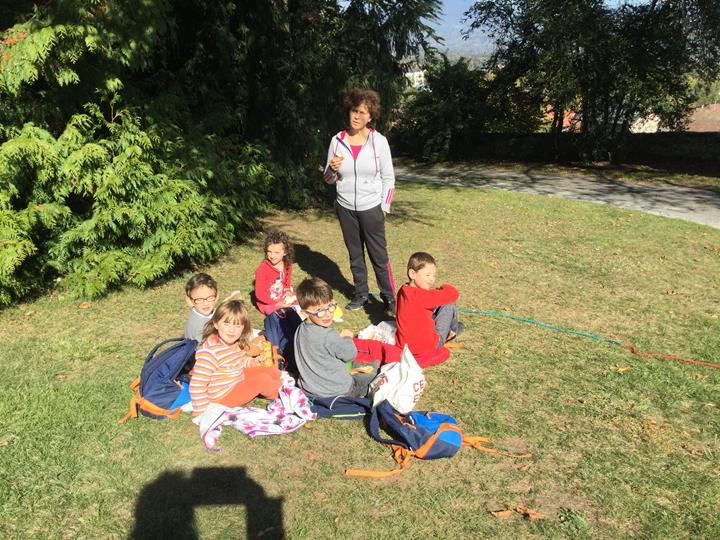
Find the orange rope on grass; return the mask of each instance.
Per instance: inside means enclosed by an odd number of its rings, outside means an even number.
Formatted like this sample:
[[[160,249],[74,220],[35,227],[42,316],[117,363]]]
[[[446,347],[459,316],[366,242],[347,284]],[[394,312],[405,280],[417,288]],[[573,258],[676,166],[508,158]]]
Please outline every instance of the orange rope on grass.
[[[720,369],[720,365],[704,361],[695,360],[672,355],[668,355],[657,353],[640,353],[635,346],[631,343],[626,343],[621,347],[629,350],[637,356],[642,357],[654,357],[663,358],[681,361],[693,364],[701,365],[714,368]]]

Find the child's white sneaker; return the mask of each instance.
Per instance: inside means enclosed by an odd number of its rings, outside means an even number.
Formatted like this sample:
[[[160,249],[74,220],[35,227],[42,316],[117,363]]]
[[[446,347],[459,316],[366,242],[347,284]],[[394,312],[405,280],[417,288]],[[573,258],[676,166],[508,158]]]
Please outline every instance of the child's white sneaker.
[[[180,410],[183,412],[188,413],[192,413],[193,409],[191,400],[180,407]]]

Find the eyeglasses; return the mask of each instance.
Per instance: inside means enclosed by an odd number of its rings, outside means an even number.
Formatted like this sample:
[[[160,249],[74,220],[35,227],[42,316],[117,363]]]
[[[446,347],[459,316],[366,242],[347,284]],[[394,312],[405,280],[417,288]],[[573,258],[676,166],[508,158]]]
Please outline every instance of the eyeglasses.
[[[305,310],[309,315],[320,317],[324,317],[330,314],[334,313],[335,309],[336,309],[337,305],[336,303],[330,303],[326,308],[318,310],[314,312],[309,311]]]
[[[235,324],[228,321],[221,321],[220,324],[224,327],[230,329],[241,329],[245,326],[242,324]]]
[[[194,305],[197,305],[207,303],[211,303],[215,302],[216,298],[216,296],[208,296],[210,297],[202,298],[193,298],[192,301]]]

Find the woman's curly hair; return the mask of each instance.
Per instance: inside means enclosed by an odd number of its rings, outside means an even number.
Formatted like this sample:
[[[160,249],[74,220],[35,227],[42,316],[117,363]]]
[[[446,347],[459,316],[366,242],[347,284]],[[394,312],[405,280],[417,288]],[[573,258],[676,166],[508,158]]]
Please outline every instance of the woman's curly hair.
[[[379,94],[373,90],[357,88],[353,88],[348,91],[343,100],[343,107],[346,113],[350,113],[350,110],[364,103],[367,108],[372,120],[377,120],[380,116],[381,110]]]

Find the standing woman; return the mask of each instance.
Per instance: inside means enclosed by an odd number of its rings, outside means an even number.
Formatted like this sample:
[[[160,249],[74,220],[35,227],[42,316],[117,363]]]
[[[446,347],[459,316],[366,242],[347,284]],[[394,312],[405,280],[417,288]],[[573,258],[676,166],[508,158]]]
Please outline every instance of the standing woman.
[[[348,253],[355,289],[354,298],[345,308],[351,311],[360,310],[368,301],[369,291],[367,270],[364,253],[367,249],[386,310],[395,315],[395,289],[387,249],[385,233],[385,216],[389,211],[393,199],[395,179],[390,149],[386,138],[368,125],[380,116],[380,99],[376,91],[354,88],[348,92],[343,101],[344,108],[348,115],[348,127],[333,137],[329,147],[323,179],[330,184],[335,184],[337,193],[335,207]]]

